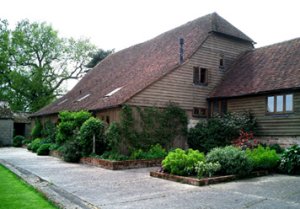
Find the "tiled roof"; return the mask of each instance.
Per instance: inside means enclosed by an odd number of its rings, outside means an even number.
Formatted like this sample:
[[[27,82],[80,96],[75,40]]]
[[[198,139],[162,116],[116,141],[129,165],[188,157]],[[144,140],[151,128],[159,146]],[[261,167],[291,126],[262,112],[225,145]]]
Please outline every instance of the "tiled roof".
[[[217,14],[212,13],[164,33],[148,41],[128,48],[113,54],[109,56],[101,62],[92,70],[84,76],[80,82],[70,91],[66,95],[35,113],[31,116],[36,116],[55,113],[64,110],[76,111],[81,109],[92,110],[97,110],[117,106],[123,103],[142,90],[179,66],[179,39],[184,37],[184,61],[188,60],[205,40],[211,32],[220,33],[246,41],[253,42],[252,40]]]
[[[295,89],[300,87],[300,38],[264,47],[247,52],[237,60],[228,72],[221,83],[210,96],[213,97],[231,97],[263,93],[276,90]]]

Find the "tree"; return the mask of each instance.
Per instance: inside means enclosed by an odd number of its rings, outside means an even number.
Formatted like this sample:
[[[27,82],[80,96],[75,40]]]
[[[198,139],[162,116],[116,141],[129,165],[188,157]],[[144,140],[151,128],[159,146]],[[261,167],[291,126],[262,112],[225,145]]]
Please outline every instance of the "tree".
[[[14,111],[36,111],[41,108],[50,103],[58,96],[64,93],[63,84],[66,80],[73,79],[77,79],[83,76],[87,69],[86,65],[91,59],[89,55],[95,53],[96,47],[85,39],[76,40],[71,38],[69,39],[59,37],[58,32],[53,29],[52,26],[46,23],[38,23],[36,22],[30,23],[27,19],[19,22],[14,30],[10,31],[7,28],[7,21],[0,21],[0,62],[1,72],[0,85],[7,87],[4,95],[0,95],[0,100],[5,99],[9,101],[11,106]]]
[[[109,55],[113,53],[114,53],[114,49],[110,50],[107,50],[99,49],[96,53],[92,54],[91,55],[92,60],[85,66],[88,68],[92,68],[94,67],[101,61]]]

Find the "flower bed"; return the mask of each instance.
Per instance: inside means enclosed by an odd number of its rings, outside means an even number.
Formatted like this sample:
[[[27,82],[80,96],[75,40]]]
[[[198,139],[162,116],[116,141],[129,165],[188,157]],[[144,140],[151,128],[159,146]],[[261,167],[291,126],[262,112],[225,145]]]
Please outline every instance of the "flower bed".
[[[116,161],[103,159],[92,157],[84,157],[80,158],[80,163],[99,167],[112,170],[121,170],[128,169],[141,168],[152,167],[156,167],[161,165],[162,159],[158,159],[144,160],[143,159],[137,160],[130,160]],[[49,151],[51,156],[56,157],[62,159],[62,153],[56,150]]]
[[[112,170],[118,170],[129,169],[138,168],[153,167],[160,166],[161,164],[162,159],[142,160],[133,160],[115,161],[102,159],[90,157],[84,157],[80,159],[80,163],[85,164],[96,166]]]
[[[231,181],[235,180],[239,178],[237,175],[230,175],[213,177],[203,178],[200,179],[195,177],[187,177],[169,174],[167,173],[156,171],[151,171],[150,174],[150,176],[163,179],[181,183],[188,184],[196,186],[203,186],[211,184],[215,184],[218,183]],[[267,171],[254,171],[256,172],[252,172],[249,177],[257,177],[267,175],[270,173]]]

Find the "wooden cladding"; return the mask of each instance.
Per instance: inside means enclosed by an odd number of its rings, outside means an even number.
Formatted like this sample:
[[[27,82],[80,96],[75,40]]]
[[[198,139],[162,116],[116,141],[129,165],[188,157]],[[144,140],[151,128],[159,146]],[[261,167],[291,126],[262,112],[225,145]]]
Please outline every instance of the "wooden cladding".
[[[193,83],[196,85],[207,85],[208,83],[208,70],[206,68],[194,67],[193,68]]]

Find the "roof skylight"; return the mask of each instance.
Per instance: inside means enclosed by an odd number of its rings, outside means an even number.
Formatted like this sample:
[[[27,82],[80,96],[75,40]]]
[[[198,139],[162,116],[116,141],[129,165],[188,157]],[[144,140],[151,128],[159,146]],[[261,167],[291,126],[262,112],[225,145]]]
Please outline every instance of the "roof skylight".
[[[117,88],[105,95],[105,97],[110,97],[111,96],[123,88],[124,87],[121,87]]]
[[[66,102],[68,99],[66,99],[62,100],[62,101],[57,104],[60,105]]]
[[[79,102],[85,99],[90,96],[90,94],[86,94],[86,95],[82,97],[77,100]]]

